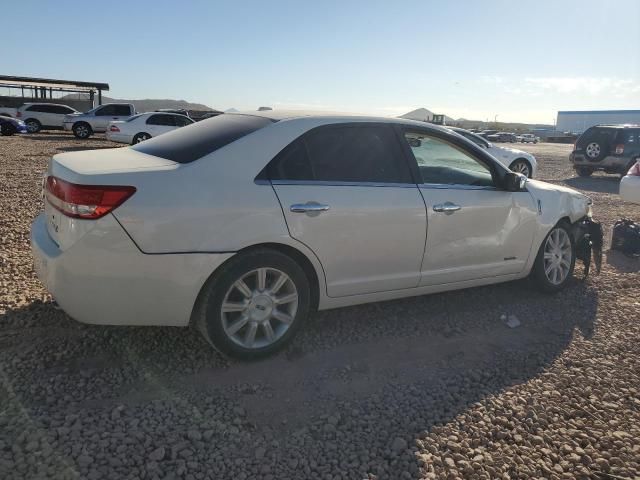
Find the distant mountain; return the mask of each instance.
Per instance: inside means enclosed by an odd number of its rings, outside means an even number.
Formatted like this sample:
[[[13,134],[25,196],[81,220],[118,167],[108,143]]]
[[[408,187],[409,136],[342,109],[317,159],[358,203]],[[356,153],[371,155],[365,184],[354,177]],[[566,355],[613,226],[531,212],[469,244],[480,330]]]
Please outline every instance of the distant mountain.
[[[226,113],[233,113],[238,112],[238,110],[232,107],[233,108],[230,108],[224,111]]]
[[[102,96],[102,103],[129,103],[133,104],[138,112],[154,111],[160,109],[176,109],[197,110],[214,111],[216,110],[203,104],[189,102],[185,100],[163,99],[143,99],[137,100],[119,99]],[[79,97],[72,94],[62,98],[75,99],[85,99],[86,96]]]
[[[399,116],[402,118],[420,121],[427,122],[433,121],[435,113],[425,108],[420,108]],[[450,124],[456,121],[456,120],[446,115],[445,116],[445,123]]]

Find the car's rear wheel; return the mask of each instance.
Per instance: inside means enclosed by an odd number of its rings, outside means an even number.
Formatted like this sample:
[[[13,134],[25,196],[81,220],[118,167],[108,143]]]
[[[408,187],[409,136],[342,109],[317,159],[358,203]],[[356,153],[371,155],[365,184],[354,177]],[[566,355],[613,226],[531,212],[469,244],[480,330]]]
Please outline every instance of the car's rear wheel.
[[[560,223],[553,227],[542,243],[535,261],[532,276],[539,288],[547,292],[555,292],[564,288],[572,275],[575,264],[575,245],[568,228],[565,223]]]
[[[36,133],[40,131],[42,127],[41,123],[38,120],[34,119],[26,119],[25,123],[28,133]]]
[[[523,159],[518,159],[512,163],[509,168],[514,172],[524,174],[527,178],[531,178],[532,172],[531,166],[530,166],[529,162]]]
[[[12,124],[8,123],[2,123],[0,126],[0,135],[5,136],[10,136],[16,133],[16,129]]]
[[[84,122],[79,122],[73,125],[72,130],[76,138],[83,139],[89,138],[93,133],[93,131],[90,125]]]
[[[137,134],[133,137],[132,144],[132,145],[140,143],[149,139],[152,138],[151,135],[145,132],[142,132]]]
[[[291,258],[277,251],[269,249],[260,249],[233,257],[208,281],[201,296],[197,324],[205,339],[221,352],[232,357],[247,359],[259,358],[282,349],[295,335],[305,322],[310,309],[310,284],[303,269]]]
[[[586,167],[576,167],[575,169],[577,174],[581,177],[588,177],[592,175],[594,171],[593,169]]]

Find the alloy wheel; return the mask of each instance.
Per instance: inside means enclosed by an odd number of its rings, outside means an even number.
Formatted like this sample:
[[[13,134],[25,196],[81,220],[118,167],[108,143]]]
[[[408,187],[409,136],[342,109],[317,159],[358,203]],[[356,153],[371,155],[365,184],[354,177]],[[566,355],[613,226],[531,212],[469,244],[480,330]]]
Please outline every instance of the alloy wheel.
[[[35,122],[27,122],[26,125],[27,129],[29,133],[37,133],[39,129],[38,124]]]
[[[589,158],[597,158],[600,154],[600,147],[598,143],[595,142],[589,143],[586,148],[586,153]]]
[[[89,132],[88,128],[84,125],[80,125],[76,127],[75,131],[78,137],[83,138],[85,138],[89,136]]]
[[[565,281],[570,271],[572,258],[572,245],[568,234],[563,228],[555,228],[547,238],[544,250],[544,270],[546,278],[554,285],[558,285]]]
[[[221,313],[223,328],[226,334],[233,342],[247,349],[254,349],[263,348],[276,342],[285,334],[295,319],[299,298],[295,284],[287,274],[275,268],[264,267],[251,270],[233,283],[225,295],[221,308]]]
[[[530,177],[530,169],[527,163],[523,161],[517,161],[512,165],[511,170],[517,173],[520,173],[524,175],[528,178]]]

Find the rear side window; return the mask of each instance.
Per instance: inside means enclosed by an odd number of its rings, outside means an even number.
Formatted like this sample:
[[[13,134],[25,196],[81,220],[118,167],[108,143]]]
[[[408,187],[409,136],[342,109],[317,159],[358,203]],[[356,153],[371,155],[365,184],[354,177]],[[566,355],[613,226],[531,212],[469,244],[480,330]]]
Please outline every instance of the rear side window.
[[[413,183],[410,171],[392,127],[382,125],[341,125],[314,129],[285,148],[269,165],[268,174],[271,180],[346,182],[401,183]]]
[[[146,124],[151,125],[171,126],[175,126],[174,117],[173,115],[165,114],[157,114],[151,116],[147,119]]]
[[[247,115],[223,114],[164,134],[141,143],[131,148],[140,152],[181,163],[190,163],[274,122],[273,120],[263,117]]]

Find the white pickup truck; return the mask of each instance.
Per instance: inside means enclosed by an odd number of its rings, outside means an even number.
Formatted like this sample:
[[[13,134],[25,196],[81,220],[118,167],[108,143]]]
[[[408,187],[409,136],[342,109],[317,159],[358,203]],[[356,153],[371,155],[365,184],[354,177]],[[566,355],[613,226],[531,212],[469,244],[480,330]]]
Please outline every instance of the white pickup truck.
[[[101,105],[85,113],[72,114],[65,116],[63,123],[65,131],[72,131],[77,138],[84,139],[89,138],[93,133],[106,131],[110,122],[115,121],[124,120],[136,114],[135,108],[133,104],[128,104],[113,103]]]

